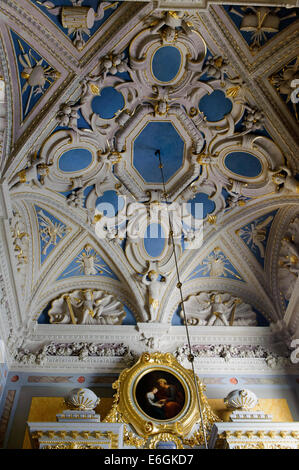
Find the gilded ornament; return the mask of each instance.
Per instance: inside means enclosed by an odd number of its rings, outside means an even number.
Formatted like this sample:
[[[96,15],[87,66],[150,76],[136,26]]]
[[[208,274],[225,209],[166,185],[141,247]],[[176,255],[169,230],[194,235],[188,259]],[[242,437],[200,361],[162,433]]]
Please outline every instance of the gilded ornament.
[[[94,84],[90,84],[90,89],[92,94],[95,95],[99,95],[100,93],[100,88],[96,85]]]
[[[238,86],[231,87],[226,90],[226,96],[229,98],[235,98],[238,94],[241,88],[241,86],[240,85],[236,85]]]
[[[154,427],[152,422],[148,421],[146,423],[145,421],[143,428],[146,434],[150,434],[153,430]]]
[[[182,442],[182,441],[179,437],[174,434],[170,433],[163,432],[156,435],[155,435],[150,439],[148,447],[150,449],[155,449],[160,442],[171,442],[175,443],[176,447],[176,449],[182,449],[184,448]]]
[[[209,215],[208,217],[208,221],[211,225],[215,225],[217,221],[217,216],[215,215]]]
[[[128,431],[126,426],[124,426],[124,444],[127,446],[132,446],[136,448],[143,448],[146,442],[146,439],[143,439],[138,437],[133,433]]]
[[[129,422],[139,436],[145,438],[163,431],[179,436],[184,432],[188,434],[197,422],[201,422],[196,397],[196,389],[192,370],[186,369],[178,362],[172,354],[156,352],[151,354],[147,352],[142,354],[136,364],[132,367],[123,371],[113,386],[117,391],[111,411],[105,419],[105,422]],[[203,414],[204,426],[209,430],[215,421],[219,421],[218,417],[212,411],[203,392],[203,387],[197,378]],[[159,412],[151,406],[155,399],[155,393],[165,398],[170,391],[173,393],[172,406],[166,407],[167,399],[163,399],[158,403],[158,407],[163,409]]]

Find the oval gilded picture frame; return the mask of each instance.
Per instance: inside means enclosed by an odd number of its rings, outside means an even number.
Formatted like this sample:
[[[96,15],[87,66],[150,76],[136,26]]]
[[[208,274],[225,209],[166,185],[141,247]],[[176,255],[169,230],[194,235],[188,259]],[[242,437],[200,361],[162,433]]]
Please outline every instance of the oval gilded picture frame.
[[[122,371],[117,381],[112,385],[117,391],[112,409],[104,421],[109,422],[122,422],[130,424],[139,436],[146,437],[163,432],[168,432],[180,436],[189,434],[196,423],[200,421],[200,414],[197,401],[196,387],[192,370],[184,368],[171,353],[143,353],[137,362],[130,368]],[[204,419],[209,426],[209,420],[213,419],[213,414],[203,393],[203,385],[196,376],[201,403],[204,410]]]

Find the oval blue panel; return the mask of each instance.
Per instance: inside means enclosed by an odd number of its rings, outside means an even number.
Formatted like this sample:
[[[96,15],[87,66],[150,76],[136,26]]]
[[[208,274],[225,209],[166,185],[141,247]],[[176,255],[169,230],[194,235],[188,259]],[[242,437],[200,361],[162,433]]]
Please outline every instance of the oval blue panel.
[[[164,231],[160,224],[154,223],[149,224],[145,233],[144,241],[144,245],[145,249],[149,255],[153,258],[160,256],[165,246],[165,238]]]
[[[208,121],[215,122],[222,120],[226,114],[230,113],[232,106],[232,102],[225,96],[224,92],[220,90],[216,90],[209,95],[205,95],[199,102],[199,107],[200,111],[204,113]]]
[[[207,194],[203,193],[198,193],[192,200],[188,202],[188,204],[187,209],[192,216],[196,219],[202,219],[204,218],[215,209],[215,203],[211,200]]]
[[[117,111],[122,110],[125,104],[125,101],[122,94],[116,90],[112,87],[106,87],[101,90],[99,96],[95,96],[92,101],[92,108],[93,112],[99,115],[103,119],[110,119],[114,118]]]
[[[108,217],[112,217],[116,216],[119,211],[124,207],[124,198],[118,196],[116,192],[112,190],[110,190],[105,192],[102,196],[97,199],[96,204],[96,208],[103,214]]]
[[[181,54],[179,50],[175,47],[171,46],[163,46],[156,51],[152,60],[152,73],[156,79],[162,82],[168,82],[174,79],[178,73],[180,69],[181,63]]]
[[[247,177],[255,177],[259,175],[262,170],[262,166],[260,160],[255,156],[249,153],[245,152],[232,152],[226,156],[224,162],[225,166],[232,172],[240,176]]]
[[[91,153],[89,150],[81,148],[75,148],[77,149],[72,149],[63,153],[59,160],[59,169],[64,172],[68,172],[79,171],[84,169],[88,167],[91,163],[93,158]]]

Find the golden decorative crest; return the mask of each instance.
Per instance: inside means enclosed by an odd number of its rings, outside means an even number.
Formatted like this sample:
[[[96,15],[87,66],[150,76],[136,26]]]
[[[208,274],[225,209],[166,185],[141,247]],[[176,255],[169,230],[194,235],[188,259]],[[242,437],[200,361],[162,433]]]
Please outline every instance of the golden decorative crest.
[[[105,418],[104,422],[121,422],[130,424],[138,435],[144,438],[160,434],[182,437],[188,435],[192,430],[195,424],[201,422],[196,395],[196,388],[192,371],[183,367],[172,354],[156,352],[151,354],[147,352],[142,354],[136,364],[122,372],[117,381],[113,383],[113,387],[116,391],[111,411]],[[215,421],[220,421],[210,407],[203,392],[204,386],[196,376],[201,404],[204,425],[208,431]]]

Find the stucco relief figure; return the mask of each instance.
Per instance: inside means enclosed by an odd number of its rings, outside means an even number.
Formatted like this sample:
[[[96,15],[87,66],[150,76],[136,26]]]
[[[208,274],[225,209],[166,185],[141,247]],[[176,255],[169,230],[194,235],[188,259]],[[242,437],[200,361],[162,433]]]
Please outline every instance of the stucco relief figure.
[[[215,57],[210,57],[206,60],[200,76],[202,76],[205,74],[210,77],[221,80],[221,82],[224,82],[224,74],[227,73],[228,67],[228,63],[223,57],[219,56],[213,56]]]
[[[162,292],[162,282],[159,278],[159,274],[156,270],[151,270],[144,274],[142,278],[142,282],[147,288],[148,309],[149,313],[149,321],[155,321],[158,311],[160,305],[160,301]]]
[[[230,184],[226,187],[226,189],[229,195],[227,198],[227,203],[230,208],[233,208],[239,205],[239,206],[244,204],[246,198],[242,195],[243,187],[247,187],[247,183],[245,183],[235,180],[230,180]]]
[[[247,111],[247,113],[244,118],[243,122],[243,126],[245,129],[241,134],[240,132],[239,136],[242,135],[255,132],[255,131],[263,129],[265,120],[264,115],[261,111],[254,107],[252,107],[245,103],[244,107]]]
[[[24,184],[24,183],[28,183],[31,188],[37,187],[42,188],[46,177],[49,173],[49,168],[50,164],[46,164],[39,159],[37,159],[33,158],[29,159],[28,163],[25,169],[20,171],[10,180],[9,184],[10,188],[17,188]]]
[[[75,106],[74,103],[70,103],[66,104],[63,104],[60,108],[59,112],[57,114],[56,118],[60,126],[63,126],[68,127],[75,131],[77,131],[78,130],[77,123],[79,117],[78,110],[81,108],[82,104],[78,105]]]
[[[67,33],[72,39],[74,45],[80,52],[83,48],[86,41],[84,38],[90,36],[90,31],[93,27],[95,23],[103,18],[106,10],[111,8],[114,9],[118,6],[118,2],[104,2],[102,1],[98,2],[98,6],[96,12],[93,8],[82,5],[83,0],[70,0],[72,6],[68,5],[65,6],[56,4],[47,0],[45,0],[36,2],[46,7],[51,14],[55,16],[61,16],[61,23],[63,27],[67,29]]]
[[[52,302],[52,306],[49,311],[49,315],[51,323],[95,324],[107,324],[111,325],[120,324],[125,316],[126,315],[120,302],[116,300],[113,296],[101,291],[94,291],[91,289],[83,289],[81,290],[76,290],[68,294],[64,294]]]
[[[266,228],[271,221],[273,220],[273,216],[270,216],[263,221],[257,224],[251,224],[251,234],[252,244],[256,246],[259,250],[261,257],[263,257],[264,259],[265,253],[265,248],[263,243],[266,241],[267,234],[267,230]]]
[[[282,166],[277,170],[269,170],[269,174],[272,178],[272,180],[276,187],[276,191],[281,193],[283,192],[287,192],[299,195],[299,182],[293,177],[290,169],[286,166]]]
[[[57,222],[53,221],[41,210],[39,210],[38,213],[39,231],[41,239],[44,243],[44,246],[42,250],[42,255],[46,255],[48,250],[52,245],[56,246],[59,241],[65,234],[71,230],[62,223]]]
[[[88,251],[82,253],[82,257],[80,259],[82,270],[83,270],[85,275],[95,275],[98,273],[98,269],[95,267],[95,263],[96,255],[90,254],[92,253]]]
[[[16,257],[17,263],[17,269],[20,270],[21,266],[27,263],[28,259],[28,246],[29,236],[27,232],[26,233],[26,228],[24,223],[18,210],[13,212],[13,217],[11,221],[11,231],[13,242],[14,252]]]
[[[290,224],[288,230],[286,234],[283,238],[281,242],[281,247],[279,255],[279,266],[278,271],[279,285],[282,292],[286,300],[289,300],[291,296],[297,280],[299,273],[299,228],[298,230],[299,222],[299,217],[296,217]]]
[[[295,116],[297,121],[299,120],[298,113],[298,102],[296,88],[298,87],[299,79],[299,56],[297,56],[295,63],[292,63],[284,67],[281,71],[271,76],[270,81],[280,95],[284,95],[286,103],[292,102],[293,107]]]
[[[238,230],[238,233],[245,242],[254,252],[258,254],[263,258],[265,257],[265,249],[267,236],[268,226],[271,222],[273,220],[273,216],[269,216],[265,219],[260,221],[259,220],[252,223],[247,226],[242,228]]]
[[[214,325],[231,326],[252,326],[256,325],[256,315],[249,304],[244,303],[241,299],[228,293],[218,292],[201,292],[200,294],[191,296],[184,302],[187,320],[187,324],[192,325],[206,325],[210,326]]]
[[[181,11],[170,11],[162,13],[162,18],[153,18],[157,21],[151,28],[151,32],[160,32],[161,36],[162,42],[175,42],[178,34],[177,28],[182,28],[183,32],[188,35],[188,34],[192,33],[192,30],[185,18],[186,16],[185,12]]]

